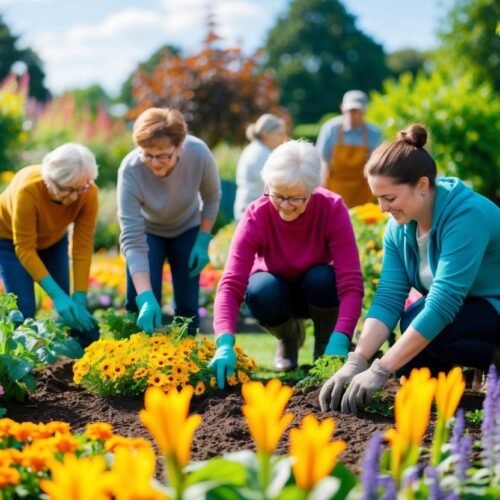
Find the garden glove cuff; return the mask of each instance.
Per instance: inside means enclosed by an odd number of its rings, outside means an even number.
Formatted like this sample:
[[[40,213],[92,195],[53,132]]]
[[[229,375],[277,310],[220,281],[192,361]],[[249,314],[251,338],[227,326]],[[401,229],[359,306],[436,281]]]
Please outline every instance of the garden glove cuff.
[[[346,363],[328,380],[327,380],[320,390],[319,399],[321,411],[335,410],[339,405],[344,388],[344,385],[350,383],[353,378],[358,374],[366,370],[368,366],[367,360],[361,355],[355,352],[349,352]]]
[[[348,354],[349,350],[350,343],[350,339],[345,333],[339,332],[334,331],[330,336],[327,346],[326,346],[324,354],[330,356],[338,356],[346,358]]]
[[[383,387],[390,375],[390,372],[382,366],[379,359],[375,359],[369,369],[355,376],[350,383],[348,388],[342,399],[341,406],[341,412],[356,414],[358,409],[363,409],[370,401],[376,391]]]
[[[83,331],[84,327],[78,320],[77,315],[77,305],[61,288],[49,274],[40,281],[40,286],[44,289],[54,302],[54,306],[61,318],[64,324],[75,330]]]
[[[135,300],[139,310],[139,313],[136,325],[148,334],[152,334],[154,330],[160,327],[162,322],[162,313],[161,308],[155,296],[151,290],[147,290],[138,295]]]
[[[210,261],[208,253],[208,249],[210,241],[214,237],[209,233],[200,231],[197,236],[195,243],[191,251],[188,264],[190,273],[188,275],[192,278],[200,274],[203,269]]]
[[[85,331],[89,331],[97,326],[97,321],[87,309],[87,293],[82,291],[78,291],[72,293],[72,300],[76,303],[78,307],[77,314],[79,321],[84,328]]]
[[[208,366],[216,375],[217,383],[219,389],[224,389],[226,378],[232,376],[235,370],[237,359],[236,354],[234,349],[235,339],[234,335],[229,333],[224,333],[219,335],[216,341],[217,349],[214,356]]]

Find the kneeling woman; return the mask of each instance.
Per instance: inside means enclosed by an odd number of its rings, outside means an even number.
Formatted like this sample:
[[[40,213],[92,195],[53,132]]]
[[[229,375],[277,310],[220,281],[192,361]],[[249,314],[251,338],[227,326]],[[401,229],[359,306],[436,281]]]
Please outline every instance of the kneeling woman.
[[[350,383],[341,403],[342,411],[355,412],[366,404],[373,393],[383,385],[391,373],[407,376],[413,368],[428,367],[433,375],[450,370],[455,365],[486,370],[493,363],[500,365],[500,210],[491,201],[476,193],[456,178],[436,178],[436,164],[424,147],[427,140],[427,130],[419,125],[412,125],[408,130],[400,133],[397,141],[383,145],[375,150],[365,168],[371,190],[379,201],[382,210],[392,214],[384,237],[384,260],[378,288],[355,351],[349,354],[348,361],[323,387],[320,393],[320,403],[323,411],[337,409],[345,383]],[[402,335],[383,357],[375,360],[369,369],[367,364],[399,321]],[[405,300],[411,287],[420,291],[424,297],[404,311]]]
[[[304,141],[290,141],[276,148],[271,154],[262,170],[262,177],[266,186],[265,194],[248,206],[235,232],[224,273],[219,285],[214,306],[214,327],[218,349],[210,366],[217,374],[219,387],[224,387],[225,376],[231,374],[236,361],[233,347],[239,306],[243,300],[259,323],[279,339],[275,360],[276,370],[287,370],[296,367],[298,351],[304,340],[303,318],[312,318],[315,332],[315,357],[323,354],[347,356],[351,337],[360,314],[363,292],[363,284],[357,247],[347,208],[339,196],[320,187],[320,158],[314,146]]]

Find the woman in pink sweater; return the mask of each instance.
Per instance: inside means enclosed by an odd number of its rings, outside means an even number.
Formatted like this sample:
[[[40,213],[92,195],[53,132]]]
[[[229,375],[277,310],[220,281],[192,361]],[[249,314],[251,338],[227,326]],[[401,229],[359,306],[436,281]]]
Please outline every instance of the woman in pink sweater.
[[[224,387],[226,377],[232,374],[236,361],[234,349],[234,335],[239,307],[243,300],[259,323],[279,340],[274,363],[277,370],[288,370],[297,367],[298,350],[304,342],[303,318],[313,318],[315,338],[314,356],[329,355],[347,356],[353,332],[361,311],[363,284],[357,247],[347,208],[339,196],[320,187],[320,157],[312,144],[304,141],[289,141],[273,150],[261,173],[266,188],[264,195],[250,205],[245,212],[234,235],[224,273],[219,285],[215,302],[214,328],[216,335],[217,350],[210,366],[216,374],[219,387]]]

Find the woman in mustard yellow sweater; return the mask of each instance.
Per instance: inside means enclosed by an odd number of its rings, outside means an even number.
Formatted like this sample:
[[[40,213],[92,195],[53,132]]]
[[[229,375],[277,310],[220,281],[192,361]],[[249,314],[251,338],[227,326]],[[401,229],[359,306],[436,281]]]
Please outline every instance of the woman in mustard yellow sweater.
[[[94,156],[85,146],[74,143],[66,143],[46,155],[41,165],[26,166],[16,174],[7,188],[0,196],[0,273],[7,291],[17,295],[19,309],[25,317],[34,317],[35,310],[34,281],[38,282],[53,300],[54,305],[64,324],[70,327],[84,347],[99,337],[95,321],[87,309],[87,290],[93,246],[93,237],[98,207],[97,188],[94,183],[98,170]],[[74,223],[70,245],[73,271],[73,294],[69,295],[69,271],[68,228]]]

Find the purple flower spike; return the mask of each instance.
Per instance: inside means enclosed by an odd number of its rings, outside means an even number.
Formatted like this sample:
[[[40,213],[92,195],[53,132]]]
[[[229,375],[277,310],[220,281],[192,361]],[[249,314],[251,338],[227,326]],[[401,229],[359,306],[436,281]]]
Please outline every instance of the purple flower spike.
[[[494,365],[491,365],[487,377],[487,390],[483,405],[483,421],[481,427],[482,435],[481,439],[482,445],[482,458],[483,466],[492,472],[499,454],[495,449],[495,445],[499,438],[500,428],[500,418],[495,417],[500,407],[500,381]]]
[[[465,425],[464,409],[459,408],[456,413],[455,422],[453,427],[452,436],[450,440],[450,444],[452,448],[452,454],[459,454],[459,445],[464,433]]]
[[[377,498],[377,489],[380,465],[381,447],[381,435],[379,432],[375,432],[372,437],[368,445],[363,461],[363,465],[361,475],[361,483],[363,492],[361,498],[363,500],[371,500]]]

